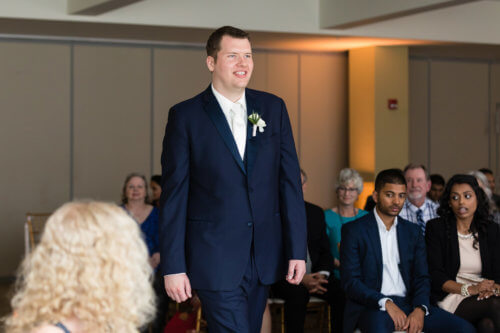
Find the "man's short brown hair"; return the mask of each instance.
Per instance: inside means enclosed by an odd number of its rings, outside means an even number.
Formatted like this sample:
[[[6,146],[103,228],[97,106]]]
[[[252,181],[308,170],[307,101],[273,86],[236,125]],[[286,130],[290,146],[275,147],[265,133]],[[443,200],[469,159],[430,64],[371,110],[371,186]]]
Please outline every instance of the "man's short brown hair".
[[[427,181],[431,180],[430,179],[430,176],[428,171],[426,167],[422,164],[409,163],[406,167],[405,167],[403,171],[405,175],[408,170],[421,169],[423,170]]]
[[[223,26],[214,31],[209,37],[206,44],[206,48],[207,56],[212,56],[217,61],[217,54],[220,49],[220,43],[222,39],[225,35],[235,38],[244,39],[248,39],[250,42],[250,37],[248,33],[240,29],[230,26]]]

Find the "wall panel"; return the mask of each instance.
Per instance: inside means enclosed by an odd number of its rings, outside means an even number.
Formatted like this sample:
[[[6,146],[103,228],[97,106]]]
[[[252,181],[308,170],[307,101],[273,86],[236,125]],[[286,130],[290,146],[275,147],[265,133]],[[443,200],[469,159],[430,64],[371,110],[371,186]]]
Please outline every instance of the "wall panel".
[[[268,87],[267,91],[280,97],[285,101],[291,124],[297,151],[300,155],[299,146],[299,74],[299,54],[275,53],[270,53],[268,57],[268,78],[267,76]],[[286,73],[286,78],[285,80],[282,73]]]
[[[31,43],[1,41],[0,46],[0,151],[2,170],[0,174],[0,249],[0,276],[11,275],[15,270],[24,252],[23,224],[26,212],[51,212],[70,198],[70,116],[69,112],[70,98],[70,48],[69,44]]]
[[[115,46],[89,45],[76,45],[74,52],[74,198],[89,198],[113,201],[119,201],[124,178],[129,173],[135,171],[148,174],[150,170],[151,114],[151,66],[150,48]]]
[[[490,105],[490,133],[492,133],[490,140],[491,145],[490,149],[491,159],[490,167],[493,171],[495,176],[497,185],[496,188],[496,192],[499,192],[498,180],[500,179],[500,63],[495,63],[490,66],[490,98],[491,96]]]
[[[489,83],[487,63],[436,60],[431,62],[431,75],[430,82],[431,86],[430,119],[430,157],[429,166],[432,172],[440,173],[447,178],[454,174],[480,168],[489,165],[489,104],[488,87]]]
[[[200,49],[186,49],[158,48],[154,50],[154,114],[153,169],[153,173],[157,174],[161,174],[161,161],[162,143],[170,107],[182,101],[192,97],[198,94],[208,87],[211,81],[210,73],[205,63],[206,55],[205,51]]]
[[[300,137],[301,165],[308,175],[308,182],[305,199],[326,208],[332,207],[336,199],[334,191],[334,187],[339,171],[347,165],[348,146],[347,119],[347,58],[345,54],[327,55],[300,55]]]
[[[268,53],[264,51],[257,51],[253,53],[254,68],[251,79],[249,83],[248,87],[252,89],[267,91],[268,87]]]
[[[429,118],[428,107],[429,99],[428,92],[429,86],[428,82],[429,78],[428,72],[428,61],[419,59],[411,59],[409,63],[409,151],[409,158],[412,163],[422,164],[428,166],[429,162],[428,158],[429,132]]]

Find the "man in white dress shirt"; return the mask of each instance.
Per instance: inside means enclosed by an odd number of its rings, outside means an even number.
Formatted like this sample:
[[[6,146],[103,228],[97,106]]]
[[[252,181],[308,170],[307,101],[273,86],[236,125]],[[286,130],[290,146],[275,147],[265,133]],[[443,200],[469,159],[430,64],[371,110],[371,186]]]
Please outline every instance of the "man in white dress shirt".
[[[406,198],[406,182],[402,171],[398,169],[389,169],[379,173],[376,179],[373,195],[377,207],[372,212],[353,222],[345,224],[342,229],[341,256],[341,284],[345,291],[347,300],[345,308],[344,327],[343,332],[353,332],[357,326],[364,332],[390,332],[397,331],[420,332],[474,332],[474,328],[466,321],[429,304],[430,286],[426,257],[425,244],[421,230],[414,224],[398,216]]]

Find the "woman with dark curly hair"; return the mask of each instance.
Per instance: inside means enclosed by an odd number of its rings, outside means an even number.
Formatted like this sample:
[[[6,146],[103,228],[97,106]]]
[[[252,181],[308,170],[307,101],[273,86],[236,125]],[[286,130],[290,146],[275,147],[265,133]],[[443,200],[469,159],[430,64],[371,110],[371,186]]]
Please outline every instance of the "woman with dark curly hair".
[[[467,175],[455,175],[449,181],[440,202],[438,212],[439,218],[427,222],[425,237],[426,241],[429,270],[431,278],[431,301],[436,302],[438,306],[467,320],[476,326],[478,332],[500,332],[500,228],[491,220],[487,197],[473,176]]]

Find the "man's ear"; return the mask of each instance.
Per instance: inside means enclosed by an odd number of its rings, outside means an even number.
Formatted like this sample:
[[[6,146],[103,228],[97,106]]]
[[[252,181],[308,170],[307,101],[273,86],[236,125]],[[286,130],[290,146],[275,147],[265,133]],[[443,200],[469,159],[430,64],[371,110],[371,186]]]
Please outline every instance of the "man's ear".
[[[378,203],[378,192],[374,190],[372,193],[372,197],[375,203]]]
[[[430,180],[427,180],[426,183],[426,193],[430,191],[432,183]]]
[[[210,56],[207,56],[206,61],[207,66],[210,72],[213,72],[215,68],[215,61],[214,57]]]

